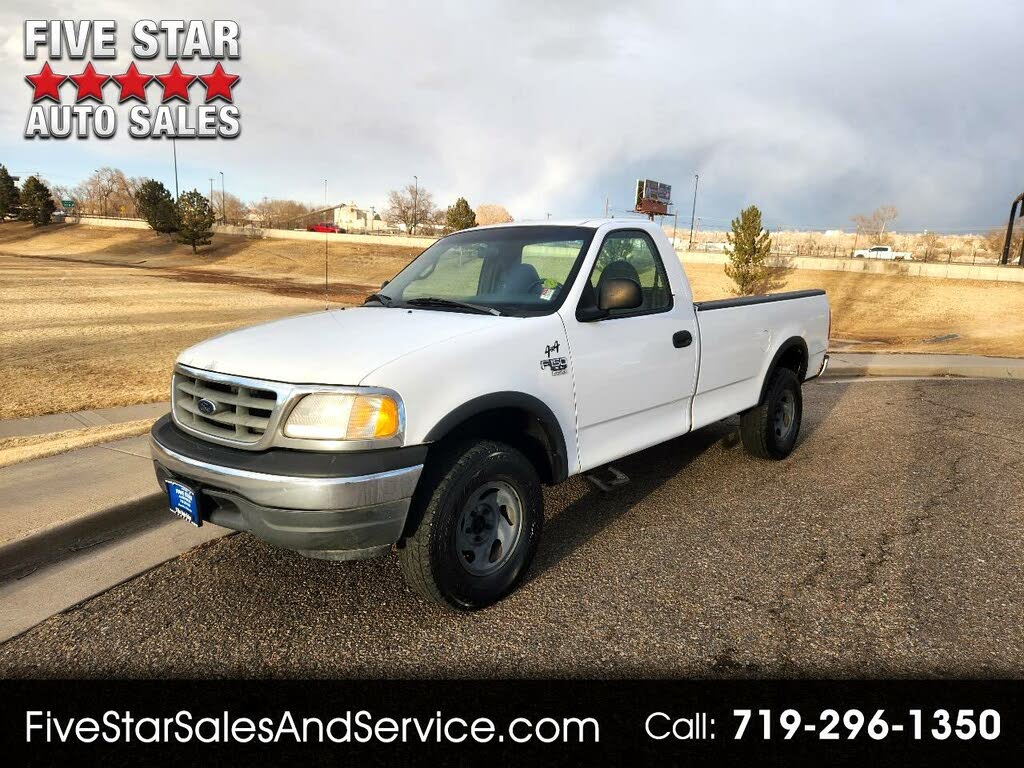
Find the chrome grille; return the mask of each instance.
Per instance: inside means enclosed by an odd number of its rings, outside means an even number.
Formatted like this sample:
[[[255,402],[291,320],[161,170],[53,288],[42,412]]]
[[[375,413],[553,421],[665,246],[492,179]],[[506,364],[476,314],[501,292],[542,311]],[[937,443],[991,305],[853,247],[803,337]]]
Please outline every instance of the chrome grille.
[[[176,371],[173,378],[173,407],[175,420],[184,427],[225,440],[246,443],[254,443],[260,440],[266,432],[277,404],[277,393],[269,389],[257,388],[226,381],[219,381],[196,374],[188,374]],[[217,411],[210,413],[203,413],[199,406],[200,400],[208,400],[217,405]]]

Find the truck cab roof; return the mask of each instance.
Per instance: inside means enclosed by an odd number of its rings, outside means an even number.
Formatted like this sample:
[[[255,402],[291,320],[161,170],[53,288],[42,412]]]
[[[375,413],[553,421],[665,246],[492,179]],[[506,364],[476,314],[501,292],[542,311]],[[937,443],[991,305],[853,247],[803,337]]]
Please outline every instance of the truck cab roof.
[[[597,229],[606,225],[622,225],[617,228],[646,228],[648,225],[658,229],[660,225],[638,216],[634,218],[576,218],[527,220],[480,226],[475,229],[489,229],[528,226],[571,226]]]

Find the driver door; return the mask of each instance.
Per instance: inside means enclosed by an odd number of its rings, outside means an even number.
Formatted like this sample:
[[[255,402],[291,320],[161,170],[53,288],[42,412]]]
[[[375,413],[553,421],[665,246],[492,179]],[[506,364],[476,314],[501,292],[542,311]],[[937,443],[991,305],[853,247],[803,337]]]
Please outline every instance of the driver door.
[[[644,230],[614,230],[605,237],[584,290],[581,302],[596,301],[602,276],[635,279],[640,285],[644,301],[638,309],[612,310],[606,318],[589,322],[577,320],[575,306],[562,308],[571,351],[576,397],[579,447],[582,470],[591,469],[687,432],[690,427],[690,406],[695,384],[697,360],[696,321],[692,305],[676,306],[658,247]]]

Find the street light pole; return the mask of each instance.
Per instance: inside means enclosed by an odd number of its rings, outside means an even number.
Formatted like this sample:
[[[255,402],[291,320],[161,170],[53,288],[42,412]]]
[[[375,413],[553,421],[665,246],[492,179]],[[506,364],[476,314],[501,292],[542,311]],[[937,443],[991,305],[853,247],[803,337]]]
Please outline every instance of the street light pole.
[[[177,162],[175,137],[171,136],[172,144],[172,148],[174,160],[175,193],[175,200],[177,201],[179,197],[178,171]]]
[[[695,179],[693,199],[691,213],[691,223],[688,250],[692,250],[693,239],[695,218],[695,209],[699,179],[699,174],[695,174]]]
[[[414,201],[413,216],[412,218],[413,222],[412,231],[408,234],[415,234],[415,230],[418,225],[418,217],[419,213],[418,206],[418,176],[414,175]]]
[[[222,183],[222,208],[221,215],[222,223],[226,225],[226,209],[224,172],[220,170],[220,174]]]

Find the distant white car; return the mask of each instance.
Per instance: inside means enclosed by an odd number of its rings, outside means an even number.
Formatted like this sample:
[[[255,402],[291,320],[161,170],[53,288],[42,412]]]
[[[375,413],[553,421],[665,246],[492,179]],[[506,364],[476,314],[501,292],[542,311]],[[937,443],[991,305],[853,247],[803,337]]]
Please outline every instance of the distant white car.
[[[854,251],[853,258],[864,258],[888,260],[913,260],[913,255],[909,252],[901,252],[895,251],[889,246],[874,246],[868,249],[862,249]]]

